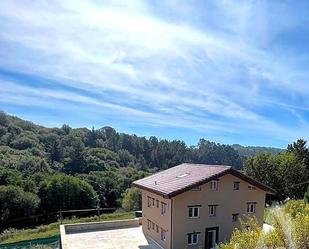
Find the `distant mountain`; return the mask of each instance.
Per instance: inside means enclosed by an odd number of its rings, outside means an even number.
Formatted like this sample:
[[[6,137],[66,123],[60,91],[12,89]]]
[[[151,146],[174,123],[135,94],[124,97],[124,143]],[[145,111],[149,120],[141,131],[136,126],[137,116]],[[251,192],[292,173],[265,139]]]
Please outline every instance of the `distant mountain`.
[[[252,157],[262,153],[269,153],[273,155],[275,155],[285,151],[286,150],[278,148],[270,147],[252,146],[243,146],[238,144],[234,144],[233,143],[232,148],[238,152],[241,157]]]

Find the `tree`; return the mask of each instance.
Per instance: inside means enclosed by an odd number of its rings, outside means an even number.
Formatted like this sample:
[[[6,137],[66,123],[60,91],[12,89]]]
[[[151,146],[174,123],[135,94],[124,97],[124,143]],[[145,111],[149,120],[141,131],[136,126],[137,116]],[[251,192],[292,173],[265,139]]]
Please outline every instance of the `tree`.
[[[119,165],[122,167],[124,167],[128,166],[132,163],[134,163],[134,156],[130,154],[127,150],[122,149],[117,152]]]
[[[140,190],[136,188],[132,187],[134,188],[129,188],[124,195],[122,202],[122,208],[126,211],[134,211],[141,210],[142,208],[142,195]]]
[[[234,166],[234,168],[239,169],[241,168],[242,161],[241,158],[236,150],[234,150],[231,146],[227,145],[222,145],[218,143],[211,142],[207,140],[203,139],[200,139],[200,140],[197,147],[193,147],[192,150],[193,158],[193,162],[211,164],[219,165],[220,164]]]
[[[303,162],[299,161],[295,154],[290,152],[286,152],[273,156],[270,154],[260,154],[255,157],[247,159],[244,164],[244,172],[248,175],[257,180],[269,186],[277,191],[277,197],[282,200],[287,197],[294,198],[303,198],[305,190],[303,185],[300,184],[306,181],[306,168]]]
[[[20,172],[16,170],[2,167],[0,167],[0,185],[16,185],[21,183],[22,181],[22,176]]]
[[[78,209],[95,208],[97,205],[99,200],[97,194],[92,187],[92,186],[85,181],[75,177],[62,174],[58,174],[49,178],[43,182],[39,190],[38,194],[41,199],[41,209],[44,213],[62,210]]]
[[[299,139],[295,142],[292,143],[294,144],[289,144],[287,148],[287,151],[295,154],[298,159],[304,163],[308,165],[309,161],[309,151],[307,147],[307,141],[303,139]]]
[[[0,186],[0,221],[4,222],[8,220],[13,219],[30,216],[30,215],[34,214],[39,204],[39,198],[34,194],[29,192],[25,192],[22,188],[14,186]]]

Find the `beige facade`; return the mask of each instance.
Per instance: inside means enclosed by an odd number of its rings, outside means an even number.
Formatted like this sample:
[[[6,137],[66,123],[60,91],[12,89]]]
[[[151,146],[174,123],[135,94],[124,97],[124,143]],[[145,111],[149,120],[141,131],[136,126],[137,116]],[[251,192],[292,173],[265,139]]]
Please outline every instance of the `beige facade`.
[[[162,247],[165,248],[170,248],[169,246],[171,243],[171,209],[172,211],[171,199],[167,199],[160,196],[147,191],[142,190],[142,206],[143,214],[142,225],[144,234],[150,237]]]
[[[217,239],[219,242],[228,240],[230,237],[234,228],[239,227],[239,218],[243,218],[246,216],[254,215],[262,226],[263,220],[263,216],[266,192],[235,176],[230,174],[226,174],[215,180],[204,184],[193,190],[189,190],[168,199],[161,196],[145,190],[142,191],[143,205],[143,232],[154,240],[165,249],[211,248],[211,245],[206,245]],[[166,204],[166,209],[165,213],[161,213],[162,203]],[[165,241],[162,237],[162,228],[165,233]],[[189,217],[189,211],[191,216],[198,216],[196,217]],[[210,188],[213,183],[213,189]],[[208,241],[206,244],[206,235]]]

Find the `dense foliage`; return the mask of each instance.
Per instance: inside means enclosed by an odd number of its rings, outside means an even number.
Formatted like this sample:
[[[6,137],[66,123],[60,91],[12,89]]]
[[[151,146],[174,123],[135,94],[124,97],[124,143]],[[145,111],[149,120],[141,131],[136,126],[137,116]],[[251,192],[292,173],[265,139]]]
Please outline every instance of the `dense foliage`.
[[[127,190],[122,200],[122,207],[125,211],[140,210],[142,209],[142,194],[140,189],[133,187],[128,189]]]
[[[299,201],[291,200],[282,207],[273,208],[270,213],[273,227],[273,230],[268,232],[264,232],[261,226],[257,224],[256,220],[250,219],[244,221],[240,230],[236,229],[233,234],[231,240],[226,244],[222,244],[218,247],[221,249],[233,249],[237,248],[256,249],[276,248],[295,249],[309,249],[309,204],[307,204],[303,201]]]
[[[14,186],[6,186],[0,185],[0,221],[4,221],[10,219],[14,219],[28,215],[28,216],[34,214],[39,204],[39,198],[34,194],[29,192],[25,192],[22,188]]]
[[[183,141],[173,140],[175,141],[161,140],[155,137],[145,138],[116,132],[112,127],[105,127],[97,129],[78,128],[74,129],[65,124],[60,128],[47,128],[0,112],[0,179],[2,207],[5,211],[1,216],[2,223],[0,229],[16,225],[12,220],[21,219],[30,215],[48,214],[67,209],[79,209],[101,207],[121,207],[123,197],[133,181],[156,171],[168,168],[184,162],[189,162],[232,165],[236,168],[240,168],[242,164],[242,159],[239,155],[231,146],[218,144],[201,139],[197,146],[188,147]],[[29,205],[15,210],[12,202],[16,200],[29,201]],[[14,193],[15,199],[10,200],[7,196],[9,190]],[[28,224],[30,220],[21,220],[17,225],[23,226]]]
[[[42,182],[38,195],[41,200],[41,206],[42,212],[50,212],[62,210],[68,210],[73,209],[77,207],[81,209],[91,208],[95,208],[99,201],[97,194],[91,185],[85,181],[75,177],[61,174],[50,177]]]
[[[244,163],[244,172],[255,179],[271,187],[277,192],[277,198],[282,201],[286,198],[294,198],[299,199],[303,198],[309,183],[309,152],[306,145],[306,141],[302,140],[299,140],[288,146],[288,150],[277,155],[266,154],[262,154],[246,159]]]
[[[66,209],[79,209],[97,207],[121,207],[123,195],[129,204],[129,197],[134,197],[130,192],[125,194],[127,189],[131,187],[131,182],[157,171],[162,170],[186,162],[230,165],[237,169],[242,167],[244,157],[239,155],[238,151],[242,151],[242,155],[252,154],[255,147],[245,147],[237,146],[237,152],[232,146],[220,144],[201,139],[196,146],[188,146],[182,141],[176,140],[170,141],[153,137],[148,138],[116,132],[112,127],[105,127],[97,129],[78,128],[74,129],[65,124],[60,128],[47,128],[0,112],[0,185],[8,187],[15,191],[16,199],[20,195],[33,201],[33,205],[29,205],[29,210],[19,211],[17,215],[14,210],[9,210],[15,206],[10,205],[6,198],[3,204],[7,210],[5,214],[1,216],[3,228],[12,225],[11,220],[28,216],[48,213]],[[299,172],[300,167],[298,163],[294,164],[295,160],[302,165],[306,165],[307,159],[300,159],[301,153],[297,151],[292,151],[289,160],[281,160],[282,168],[287,167],[293,167]],[[260,176],[250,169],[248,161],[246,171],[249,174],[264,182],[279,182],[283,184],[280,179]],[[298,182],[298,175],[291,175],[289,180]],[[260,148],[255,151],[259,153],[264,151]],[[19,221],[18,225],[22,226],[27,225]],[[291,163],[287,166],[284,162]]]
[[[270,147],[252,146],[242,146],[238,144],[233,144],[232,147],[234,149],[238,152],[240,156],[245,157],[252,157],[262,153],[268,153],[274,155],[284,152],[284,150],[282,149]]]

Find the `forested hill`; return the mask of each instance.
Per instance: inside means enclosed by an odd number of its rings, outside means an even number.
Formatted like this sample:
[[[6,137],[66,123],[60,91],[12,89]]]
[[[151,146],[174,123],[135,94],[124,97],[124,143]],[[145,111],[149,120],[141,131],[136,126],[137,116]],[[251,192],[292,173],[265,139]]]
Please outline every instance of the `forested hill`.
[[[242,146],[238,144],[233,144],[232,147],[238,152],[241,157],[251,157],[264,153],[268,153],[272,155],[276,155],[286,150],[272,147],[248,146]]]
[[[109,126],[98,129],[77,128],[73,130],[69,125],[64,125],[60,128],[47,128],[0,112],[0,214],[0,220],[3,225],[2,229],[8,226],[14,226],[10,220],[35,214],[46,214],[61,210],[78,209],[93,207],[118,207],[124,194],[133,181],[153,172],[171,167],[181,163],[187,162],[230,165],[238,169],[242,167],[244,158],[231,146],[216,143],[201,139],[197,145],[189,147],[182,141],[176,140],[170,141],[153,137],[148,138],[119,133]],[[23,226],[19,220],[16,225]]]
[[[165,169],[178,164],[185,162],[220,164],[230,165],[236,168],[241,168],[242,164],[242,157],[252,156],[264,152],[279,153],[280,149],[261,147],[245,147],[238,145],[231,146],[212,142],[204,139],[200,139],[199,143],[195,146],[188,147],[183,141],[176,140],[170,141],[163,139],[159,139],[153,136],[148,139],[144,137],[140,137],[116,132],[112,127],[104,127],[96,130],[94,129],[81,128],[73,129],[68,125],[64,125],[60,128],[46,128],[1,112],[0,115],[0,137],[1,155],[7,155],[1,159],[2,165],[19,170],[26,173],[37,172],[41,170],[51,170],[64,172],[70,174],[77,174],[105,170],[111,167],[117,168],[130,166],[136,169],[144,170],[151,169],[156,170]],[[18,161],[12,160],[18,158]]]

